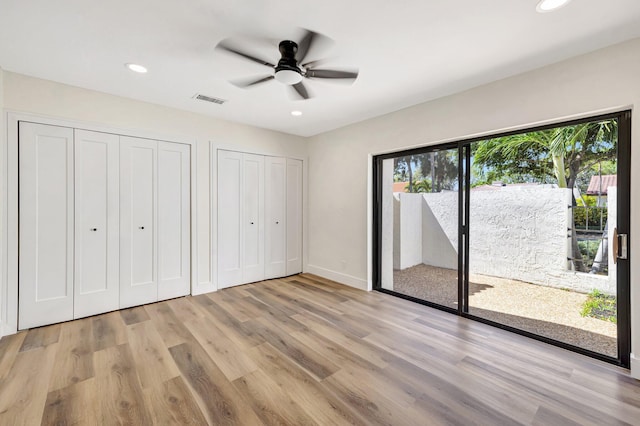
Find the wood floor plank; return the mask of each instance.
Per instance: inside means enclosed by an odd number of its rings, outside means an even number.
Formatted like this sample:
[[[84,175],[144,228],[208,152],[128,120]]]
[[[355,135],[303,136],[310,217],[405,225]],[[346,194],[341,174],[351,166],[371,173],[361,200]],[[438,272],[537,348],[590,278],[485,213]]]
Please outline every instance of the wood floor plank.
[[[131,308],[125,309],[119,311],[122,318],[126,325],[131,325],[150,320],[150,318],[147,313],[144,306],[139,306]]]
[[[172,299],[165,302],[170,306],[174,313],[177,318],[183,323],[192,320],[205,317],[205,313],[195,305],[193,300],[194,298],[190,296],[180,298]]]
[[[118,345],[94,353],[95,379],[95,384],[100,393],[98,398],[97,417],[100,424],[144,425],[152,424],[152,419],[144,398],[141,384],[136,373],[136,366],[128,344]]]
[[[123,344],[127,342],[126,328],[122,318],[119,312],[110,312],[92,318],[93,335],[94,343],[94,351],[98,351],[106,348]]]
[[[176,377],[165,382],[158,386],[147,390],[145,396],[149,406],[153,420],[154,425],[160,426],[189,425],[207,425],[207,422],[196,401],[181,377]]]
[[[264,343],[264,339],[258,335],[248,326],[239,321],[210,299],[206,297],[195,299],[196,303],[215,321],[217,326],[224,332],[226,336],[239,346],[245,349]]]
[[[407,407],[401,407],[396,405],[384,396],[384,389],[376,389],[360,381],[352,383],[349,377],[339,372],[323,380],[322,384],[361,416],[368,424],[383,425],[405,425],[416,424],[416,418],[412,416],[411,410]]]
[[[93,330],[91,318],[85,318],[80,320],[67,322],[62,325],[58,345],[58,349],[49,386],[49,391],[56,390],[87,379],[94,376],[93,353]]]
[[[9,372],[17,354],[22,346],[24,340],[27,335],[27,332],[21,332],[0,338],[0,382],[4,379]]]
[[[193,340],[193,337],[182,321],[179,320],[167,302],[161,302],[155,304],[147,305],[145,308],[149,315],[157,330],[167,347],[173,346]]]
[[[295,307],[291,307],[284,303],[275,296],[266,291],[258,286],[255,286],[251,289],[246,290],[252,297],[261,302],[278,310],[288,316],[294,315],[299,312]]]
[[[392,355],[385,351],[370,343],[360,339],[355,339],[350,335],[338,329],[334,328],[322,323],[320,320],[310,317],[309,314],[297,314],[292,317],[306,326],[310,329],[330,340],[346,348],[359,356],[380,367],[385,367]]]
[[[47,398],[42,418],[42,425],[52,426],[75,425],[100,425],[100,421],[97,404],[98,398],[98,390],[93,377],[89,379],[49,392]]]
[[[18,353],[10,370],[4,379],[0,383],[0,425],[25,425],[40,424],[47,396],[47,391],[49,384],[49,379],[57,350],[57,343],[34,348]]]
[[[319,380],[323,379],[339,370],[339,368],[333,362],[314,351],[281,329],[280,329],[261,318],[257,320],[251,320],[251,328],[266,341],[287,356],[294,362],[303,368]]]
[[[44,347],[58,342],[61,327],[61,323],[52,325],[30,329],[27,333],[19,352],[27,351],[36,348]]]
[[[264,424],[271,425],[318,425],[286,392],[265,373],[261,370],[257,370],[234,381],[233,384],[245,397],[249,402]]]
[[[158,385],[170,379],[181,375],[161,337],[154,325],[152,321],[144,321],[127,327],[128,338],[136,369],[141,384],[143,388],[147,388]]]
[[[345,404],[332,394],[325,392],[321,384],[297,365],[284,356],[267,342],[254,348],[249,351],[251,356],[265,373],[282,389],[311,417],[321,425],[332,424],[344,424],[363,425],[367,423]]]
[[[239,347],[228,338],[224,334],[210,319],[204,318],[205,319],[187,322],[186,326],[211,358],[224,374],[230,382],[257,369],[257,366],[248,355],[241,351]]]
[[[251,407],[236,389],[231,384],[202,348],[196,343],[184,343],[170,348],[171,355],[180,369],[185,380],[191,388],[202,411],[206,417],[210,425],[259,425],[263,424]]]

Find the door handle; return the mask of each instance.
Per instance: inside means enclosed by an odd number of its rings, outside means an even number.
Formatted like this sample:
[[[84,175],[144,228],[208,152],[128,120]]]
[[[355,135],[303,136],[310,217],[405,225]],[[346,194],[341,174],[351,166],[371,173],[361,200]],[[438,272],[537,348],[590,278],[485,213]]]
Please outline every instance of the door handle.
[[[619,234],[616,227],[613,231],[613,253],[614,263],[617,263],[617,259],[628,259],[628,234]]]
[[[90,228],[90,231],[94,231],[93,232],[97,231],[97,228]]]
[[[146,228],[144,226],[140,226],[139,228],[140,230],[144,230]]]

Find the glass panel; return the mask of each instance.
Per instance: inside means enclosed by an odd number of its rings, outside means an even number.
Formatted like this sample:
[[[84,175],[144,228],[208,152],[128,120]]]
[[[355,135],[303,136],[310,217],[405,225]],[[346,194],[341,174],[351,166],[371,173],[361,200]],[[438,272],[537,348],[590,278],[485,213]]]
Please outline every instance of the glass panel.
[[[404,156],[383,160],[382,172],[381,284],[383,288],[448,307],[458,308],[458,148]]]
[[[479,141],[471,145],[472,158],[470,199],[469,312],[474,315],[609,356],[617,357],[616,271],[611,251],[612,231],[616,226],[618,122],[612,119]]]

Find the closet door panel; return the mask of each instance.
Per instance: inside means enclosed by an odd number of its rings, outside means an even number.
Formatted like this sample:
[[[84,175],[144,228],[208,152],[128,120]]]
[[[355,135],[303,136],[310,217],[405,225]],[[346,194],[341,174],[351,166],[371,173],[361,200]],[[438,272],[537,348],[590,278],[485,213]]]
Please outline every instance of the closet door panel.
[[[242,279],[244,283],[259,281],[264,279],[264,163],[264,156],[248,154],[243,154],[243,172],[242,183],[243,205],[243,235],[242,264]]]
[[[119,156],[119,139],[117,135],[79,130],[75,130],[75,262],[74,289],[74,319],[118,309],[119,305],[119,278],[118,274],[119,252],[119,199],[118,192],[119,170],[118,166]]]
[[[127,137],[122,137],[120,145],[120,213],[121,217],[120,254],[120,308],[158,301],[157,275],[156,224],[157,175],[157,141]]]
[[[218,288],[223,288],[242,283],[242,244],[243,240],[242,233],[242,173],[243,157],[242,153],[218,150],[217,179],[218,202],[217,209],[218,222],[217,226],[218,242],[217,264]]]
[[[286,242],[287,258],[286,275],[292,275],[302,272],[302,234],[303,230],[302,223],[303,180],[303,164],[301,160],[287,159],[286,190],[286,213],[287,221]]]
[[[286,171],[287,167],[285,158],[275,157],[265,157],[265,279],[281,277],[286,275]]]
[[[73,129],[21,122],[19,126],[19,265],[19,309],[18,328],[24,329],[73,319],[73,228],[74,224],[73,159]]]
[[[158,297],[158,301],[190,294],[190,145],[164,142],[158,142]]]

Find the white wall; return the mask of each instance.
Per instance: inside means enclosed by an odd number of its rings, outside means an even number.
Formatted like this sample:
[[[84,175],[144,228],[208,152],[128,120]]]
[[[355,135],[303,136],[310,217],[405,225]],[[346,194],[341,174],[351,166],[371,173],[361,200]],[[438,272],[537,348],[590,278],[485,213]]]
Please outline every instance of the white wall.
[[[309,145],[309,192],[314,195],[309,201],[309,270],[330,278],[343,278],[342,282],[364,288],[371,285],[368,279],[367,260],[370,255],[367,225],[371,209],[368,203],[369,155],[415,146],[426,145],[545,123],[616,109],[640,105],[640,38],[526,73],[310,138]],[[631,263],[633,351],[639,357],[634,359],[634,374],[640,378],[640,262]],[[640,114],[634,112],[632,127],[632,164],[640,164],[640,149],[635,148],[640,142]],[[640,221],[631,221],[630,253],[640,253]],[[631,217],[637,217],[640,212],[640,191],[631,193]],[[640,183],[640,170],[636,165],[631,172],[632,183]]]
[[[608,294],[616,294],[616,270],[612,261],[609,276],[575,272],[568,269],[567,257],[570,247],[568,234],[571,199],[571,190],[542,186],[500,187],[490,191],[471,191],[470,208],[469,269],[471,273],[517,280],[535,284],[587,293],[596,289]],[[456,213],[458,208],[458,192],[447,191],[440,193],[416,194],[400,194],[399,208],[402,212],[402,217],[423,217],[421,230],[415,223],[400,223],[401,231],[395,237],[399,238],[406,233],[422,233],[422,242],[418,247],[413,240],[398,242],[401,257],[406,257],[405,251],[422,253],[422,263],[443,268],[457,269],[458,218]],[[610,187],[610,214],[615,215],[615,187]],[[615,219],[609,222],[610,230],[615,228]],[[399,269],[415,265],[410,263]],[[419,205],[414,200],[423,201]]]
[[[215,237],[211,231],[211,191],[210,148],[223,147],[229,149],[291,157],[307,160],[307,143],[304,138],[220,120],[211,117],[52,82],[5,71],[0,89],[5,111],[27,113],[68,120],[117,129],[123,134],[144,132],[160,139],[167,138],[188,142],[196,141],[197,160],[195,166],[197,175],[195,184],[197,207],[197,270],[193,272],[197,280],[196,292],[214,291],[211,247]],[[210,108],[225,108],[213,104]],[[6,113],[1,121],[4,126]],[[3,138],[7,132],[2,132]]]

